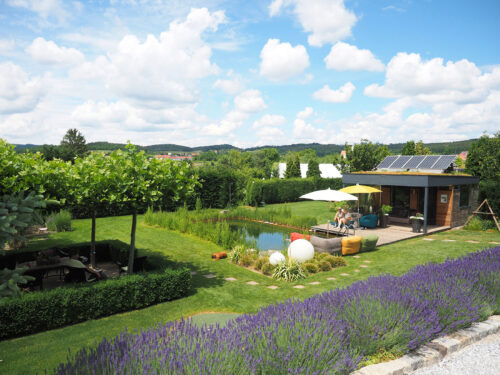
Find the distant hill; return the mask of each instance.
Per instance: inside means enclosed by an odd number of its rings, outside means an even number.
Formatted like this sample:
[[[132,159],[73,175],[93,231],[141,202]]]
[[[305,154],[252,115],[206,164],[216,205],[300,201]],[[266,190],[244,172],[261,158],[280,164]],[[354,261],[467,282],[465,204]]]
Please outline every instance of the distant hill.
[[[212,150],[223,151],[227,151],[233,149],[240,151],[253,151],[265,148],[273,148],[277,149],[279,153],[283,155],[289,152],[299,152],[308,149],[313,149],[319,157],[340,152],[344,149],[344,145],[328,144],[311,143],[307,144],[297,144],[277,146],[271,145],[243,149],[227,144],[191,147],[173,144],[161,144],[145,146],[136,146],[141,150],[154,154],[166,153],[171,152],[175,153],[180,152],[199,152]],[[450,142],[434,143],[426,143],[425,146],[431,149],[434,154],[457,154],[463,151],[468,151],[472,142],[478,139],[470,139],[470,140]],[[90,151],[112,151],[118,149],[124,149],[126,145],[121,143],[97,142],[91,142],[87,145]],[[16,144],[16,151],[23,152],[28,149],[31,151],[38,151],[43,146],[31,144]],[[391,154],[399,154],[405,143],[387,144]]]

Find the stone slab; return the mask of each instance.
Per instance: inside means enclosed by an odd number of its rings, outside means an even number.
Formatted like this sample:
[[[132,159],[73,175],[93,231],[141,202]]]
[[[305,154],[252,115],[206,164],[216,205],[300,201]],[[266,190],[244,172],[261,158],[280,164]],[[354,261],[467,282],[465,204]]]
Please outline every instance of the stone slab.
[[[227,277],[229,278],[225,278],[226,281],[233,282],[237,280],[238,279],[231,277]]]
[[[315,282],[311,282],[307,284],[314,285],[318,285],[321,283],[317,281],[313,281]]]
[[[274,290],[280,288],[278,286],[272,285],[267,287],[268,288]]]
[[[196,275],[197,273],[197,271],[191,271],[190,274],[192,275]]]
[[[342,273],[339,275],[344,276],[350,276],[350,275],[346,273]]]
[[[293,288],[298,289],[303,289],[306,287],[303,285],[296,285],[294,286],[293,287]]]
[[[370,266],[366,265],[363,264],[358,267],[364,268],[368,268]]]
[[[249,281],[245,284],[251,285],[255,285],[253,286],[260,284],[257,282],[253,281]]]
[[[327,280],[334,281],[332,280],[337,280],[337,278],[333,277],[328,277]]]
[[[210,278],[214,278],[217,276],[214,274],[207,274],[202,276],[205,276],[203,277],[210,279]]]
[[[441,241],[446,242],[455,242],[458,240],[452,239],[444,239]]]
[[[424,238],[421,240],[428,241],[433,241],[436,239],[428,238]]]

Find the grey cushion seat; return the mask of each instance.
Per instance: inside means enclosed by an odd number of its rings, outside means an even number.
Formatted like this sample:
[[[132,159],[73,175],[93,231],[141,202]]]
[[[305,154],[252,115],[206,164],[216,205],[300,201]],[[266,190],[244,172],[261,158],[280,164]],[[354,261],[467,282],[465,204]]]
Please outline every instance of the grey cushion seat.
[[[315,252],[323,253],[326,252],[330,254],[341,254],[342,239],[341,237],[328,239],[323,238],[311,235],[310,240],[311,243],[314,247]]]

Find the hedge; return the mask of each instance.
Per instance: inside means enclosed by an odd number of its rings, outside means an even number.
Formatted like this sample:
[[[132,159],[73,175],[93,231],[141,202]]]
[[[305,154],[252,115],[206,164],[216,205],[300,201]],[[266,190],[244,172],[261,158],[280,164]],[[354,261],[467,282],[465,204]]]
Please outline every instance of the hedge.
[[[252,180],[248,182],[246,198],[248,204],[255,205],[263,203],[267,204],[293,202],[298,201],[301,195],[314,191],[330,188],[336,190],[342,188],[342,178],[292,178],[290,179]]]
[[[137,274],[77,286],[57,288],[49,291],[44,291],[25,294],[20,298],[5,298],[0,300],[0,339],[34,333],[52,329],[71,324],[145,307],[185,296],[189,292],[191,276],[188,269],[181,269],[177,270],[167,269],[162,272]]]

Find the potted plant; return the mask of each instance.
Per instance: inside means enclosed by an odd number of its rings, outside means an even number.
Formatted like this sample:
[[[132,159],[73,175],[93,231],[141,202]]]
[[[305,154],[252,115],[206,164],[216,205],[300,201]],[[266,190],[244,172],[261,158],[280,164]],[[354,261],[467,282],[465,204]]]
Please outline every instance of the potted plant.
[[[424,220],[423,214],[417,212],[415,216],[410,216],[410,221],[412,225],[412,231],[416,233],[419,233],[421,230]]]
[[[381,211],[380,222],[380,227],[385,228],[388,226],[388,217],[389,215],[392,211],[392,206],[383,204],[380,210]]]

